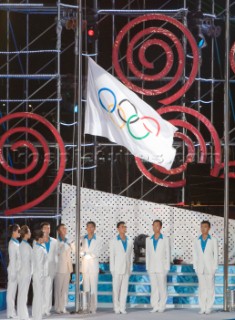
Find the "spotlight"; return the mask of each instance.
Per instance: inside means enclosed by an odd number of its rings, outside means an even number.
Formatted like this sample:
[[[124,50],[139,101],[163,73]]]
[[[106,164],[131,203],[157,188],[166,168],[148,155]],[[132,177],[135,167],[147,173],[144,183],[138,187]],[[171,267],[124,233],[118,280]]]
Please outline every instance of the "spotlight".
[[[97,40],[98,36],[97,24],[96,23],[94,24],[88,24],[87,27],[87,39],[89,43],[94,43],[95,40]]]

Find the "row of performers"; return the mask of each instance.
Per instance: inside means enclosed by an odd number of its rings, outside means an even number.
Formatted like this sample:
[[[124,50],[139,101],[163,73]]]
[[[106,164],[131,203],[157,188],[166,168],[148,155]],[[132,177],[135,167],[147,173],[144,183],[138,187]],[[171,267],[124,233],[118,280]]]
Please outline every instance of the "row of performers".
[[[28,242],[31,237],[31,233],[29,227],[25,225],[21,227],[16,224],[11,227],[11,238],[9,245],[8,283],[7,294],[7,318],[29,319],[27,304],[29,285],[33,276],[33,297],[32,312],[33,320],[41,320],[43,316],[50,316],[52,307],[52,292],[54,287],[55,312],[59,314],[67,313],[66,309],[70,276],[73,270],[71,255],[75,250],[75,244],[67,239],[67,227],[63,224],[57,225],[58,239],[50,238],[50,224],[46,222],[41,224],[41,229],[35,231],[33,249]],[[151,285],[151,312],[165,312],[167,296],[167,274],[170,269],[170,247],[169,238],[161,233],[162,221],[156,219],[152,225],[153,233],[151,237],[146,238],[146,270],[148,271]],[[210,235],[210,221],[201,221],[201,235],[193,241],[193,265],[199,280],[199,298],[200,314],[211,312],[215,297],[214,278],[218,263],[218,240]],[[126,314],[126,303],[128,291],[128,283],[133,265],[133,241],[126,235],[127,229],[125,222],[121,221],[117,225],[117,236],[110,241],[110,271],[112,275],[113,287],[113,304],[115,314]],[[96,233],[96,225],[92,220],[86,223],[87,234],[81,238],[81,259],[82,263],[81,270],[83,277],[83,291],[91,293],[91,304],[90,309],[92,313],[96,313],[97,305],[97,292],[99,268],[99,256],[105,243]],[[17,309],[16,314],[15,301],[17,288],[18,286]],[[21,237],[22,241],[17,240]]]

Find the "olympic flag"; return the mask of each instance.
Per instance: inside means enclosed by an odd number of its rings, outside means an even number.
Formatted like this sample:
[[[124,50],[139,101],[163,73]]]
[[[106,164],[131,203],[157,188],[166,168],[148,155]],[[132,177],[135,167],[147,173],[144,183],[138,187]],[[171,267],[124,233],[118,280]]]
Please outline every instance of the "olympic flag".
[[[85,128],[84,133],[108,138],[109,140],[125,147],[135,156],[147,161],[161,166],[168,170],[172,167],[176,151],[172,146],[174,133],[178,129],[165,120],[151,107],[118,80],[111,75],[89,58],[88,67],[87,94],[87,98],[85,116]]]

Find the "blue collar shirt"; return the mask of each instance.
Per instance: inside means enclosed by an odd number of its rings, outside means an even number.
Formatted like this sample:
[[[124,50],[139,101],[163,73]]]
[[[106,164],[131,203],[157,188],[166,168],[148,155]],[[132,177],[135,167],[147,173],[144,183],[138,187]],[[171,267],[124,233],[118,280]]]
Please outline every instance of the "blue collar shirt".
[[[48,254],[50,250],[50,244],[51,240],[49,236],[49,241],[47,242],[45,242],[45,246],[47,251]]]
[[[19,241],[17,239],[13,238],[11,238],[12,241],[18,244],[19,244]]]
[[[155,252],[158,244],[158,241],[161,239],[163,239],[163,236],[160,232],[160,237],[159,235],[158,239],[155,239],[154,234],[151,238],[153,241],[154,250]]]
[[[88,245],[89,248],[91,243],[92,240],[96,240],[96,235],[95,233],[91,239],[88,238],[88,234],[84,236],[84,239],[87,239]]]
[[[121,240],[122,242],[123,247],[125,252],[127,251],[127,244],[128,238],[127,236],[125,240],[122,240],[119,234],[117,237],[117,240]]]
[[[211,236],[208,234],[207,238],[204,240],[202,236],[202,235],[197,239],[201,240],[201,247],[203,252],[204,252],[207,244],[208,239],[211,239]]]

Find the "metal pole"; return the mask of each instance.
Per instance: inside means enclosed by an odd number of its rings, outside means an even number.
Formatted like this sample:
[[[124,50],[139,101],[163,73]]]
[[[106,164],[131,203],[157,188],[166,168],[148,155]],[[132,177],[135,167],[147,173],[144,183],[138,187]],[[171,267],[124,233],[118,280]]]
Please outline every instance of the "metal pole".
[[[7,48],[7,52],[11,51],[10,50],[10,11],[7,11],[7,23],[6,36]],[[10,112],[9,97],[10,99],[10,80],[11,79],[7,78],[6,83],[6,97],[7,101],[6,106],[6,114],[9,114]],[[6,197],[5,195],[6,201],[6,208],[10,207],[9,206],[9,200],[8,202],[9,194],[9,187],[7,183],[6,188]],[[6,60],[7,68],[7,75],[11,74],[10,73],[10,56],[8,52],[7,55],[7,62]],[[9,150],[7,147],[6,155],[6,159],[8,159],[9,155]],[[7,121],[6,126],[6,131],[8,131],[8,127],[9,125]],[[9,178],[9,175],[7,170],[6,173],[6,178]],[[10,1],[8,0],[7,2],[9,5]]]
[[[81,206],[80,208],[81,198],[81,143],[82,109],[82,0],[77,0],[78,11],[77,18],[75,46],[75,65],[77,74],[76,91],[75,93],[77,98],[78,111],[77,116],[77,146],[78,144],[77,151],[77,182],[76,205],[76,265],[75,272],[76,276],[75,309],[77,313],[79,310],[79,303],[80,281],[80,270],[79,266],[80,262],[80,214]]]
[[[229,63],[230,41],[230,14],[229,10],[230,4],[230,0],[226,0],[226,19],[225,42],[225,75],[224,98],[224,143],[225,141],[224,148],[224,190],[225,188],[224,197],[224,311],[228,311],[228,301],[227,297],[228,283],[228,241],[229,239],[228,234],[229,228],[228,230],[229,216],[229,180],[228,173],[229,169],[228,165],[229,161],[229,76],[230,76],[229,72],[230,68]]]
[[[27,52],[29,49],[29,14],[27,14],[26,17],[26,42]],[[25,98],[27,99],[29,95],[29,79],[26,79],[25,82]],[[29,53],[27,53],[26,56],[26,74],[29,74]],[[25,203],[29,202],[28,201],[28,187],[26,184],[25,189]],[[26,157],[25,162],[26,168],[28,165],[28,157],[29,155],[28,148],[26,148]],[[28,112],[29,112],[29,104],[27,100],[26,103],[26,107],[25,111]],[[26,126],[28,129],[29,125],[29,120],[30,119],[26,118]],[[28,174],[26,172],[25,176],[25,180],[29,179],[28,178]],[[26,133],[26,140],[28,140],[28,133]],[[27,0],[27,5],[29,1],[30,0]]]
[[[211,43],[211,79],[214,79],[215,75],[214,74],[214,58],[215,60],[214,50],[215,42],[213,37],[212,36]],[[215,87],[214,82],[211,82],[211,111],[210,118],[212,125],[214,121],[214,85]],[[210,147],[211,155],[211,168],[213,165],[213,146],[212,142]],[[214,15],[215,11],[215,4],[213,0],[212,2],[212,15]],[[212,141],[212,136],[211,138],[211,143]]]
[[[60,0],[58,0],[57,7],[58,5],[57,14],[57,25],[56,29],[57,37],[56,49],[58,50],[57,55],[57,72],[58,76],[57,81],[57,108],[56,112],[57,120],[57,129],[59,133],[60,131],[60,106],[61,90],[61,70],[60,66],[61,60],[60,61],[61,41],[62,26],[61,23],[61,13]],[[57,187],[56,200],[56,213],[57,217],[56,220],[57,224],[59,224],[60,218],[59,219],[60,209],[60,200],[61,198],[60,193],[61,187],[61,183],[59,183]],[[58,148],[57,149],[57,161],[56,165],[57,171],[58,171],[60,164],[60,156]]]
[[[98,157],[97,141],[97,137],[95,135],[94,137],[94,145],[95,143],[94,150],[94,167],[95,165],[94,172],[93,187],[95,191],[97,188],[97,175]],[[94,53],[97,54],[96,56],[95,54],[95,61],[98,62],[98,41],[96,39],[95,41],[95,48]],[[93,8],[96,13],[98,10],[98,0],[94,0],[94,4]]]

